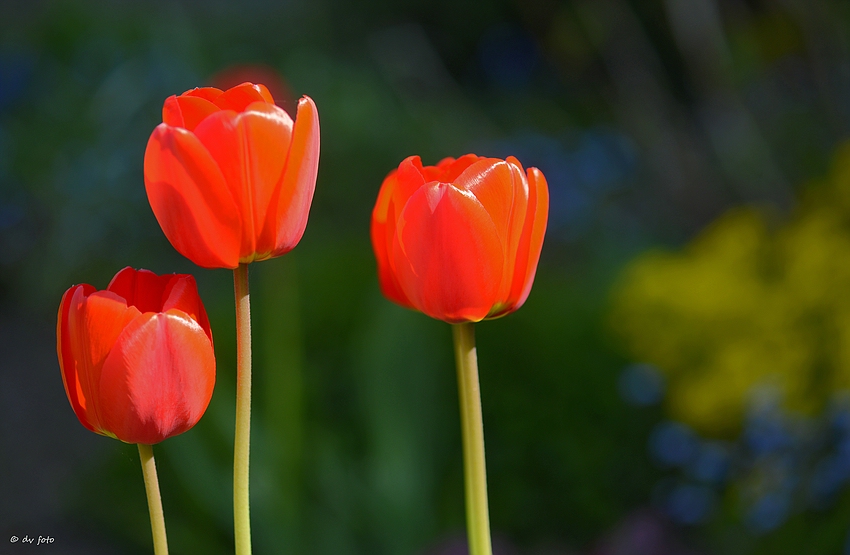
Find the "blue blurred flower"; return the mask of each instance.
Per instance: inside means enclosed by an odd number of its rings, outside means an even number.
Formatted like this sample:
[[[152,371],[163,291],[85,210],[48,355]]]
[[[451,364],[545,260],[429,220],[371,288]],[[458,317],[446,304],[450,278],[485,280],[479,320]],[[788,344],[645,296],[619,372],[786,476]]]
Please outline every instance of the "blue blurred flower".
[[[705,486],[689,484],[681,484],[672,490],[669,494],[665,508],[671,519],[678,523],[691,525],[703,522],[710,516],[716,503],[716,495],[713,490]]]
[[[648,406],[658,404],[664,395],[665,381],[662,375],[654,365],[648,364],[632,364],[625,367],[618,380],[618,387],[620,394],[628,403],[638,406]]]
[[[514,26],[504,25],[497,25],[483,34],[478,47],[478,58],[485,77],[492,83],[500,88],[512,90],[522,89],[528,85],[531,80],[540,58],[537,47],[532,37],[521,29]]]
[[[12,106],[16,101],[24,96],[31,80],[34,69],[34,61],[32,56],[25,52],[8,50],[0,52],[0,112]]]
[[[784,418],[778,412],[765,410],[756,412],[748,418],[745,425],[744,436],[745,443],[756,456],[775,452],[789,447],[794,439],[790,435]]]
[[[831,413],[831,423],[836,432],[842,436],[846,437],[850,436],[850,409],[845,406],[838,408]]]
[[[18,224],[24,219],[25,211],[22,205],[13,201],[6,202],[4,201],[0,201],[0,231],[4,231],[12,228]]]
[[[730,454],[728,448],[719,442],[706,441],[699,446],[698,452],[689,469],[691,475],[696,479],[706,483],[719,485],[723,483],[726,479],[730,469]]]
[[[560,138],[535,132],[521,133],[501,141],[475,145],[471,149],[483,155],[503,158],[512,155],[517,157],[525,167],[536,166],[546,175],[550,193],[549,231],[565,231],[571,236],[583,234],[599,216],[599,212],[610,203],[610,195],[624,188],[634,177],[637,166],[636,150],[630,139],[619,129],[599,126],[580,131],[568,130]]]
[[[774,491],[765,494],[755,502],[748,512],[747,517],[747,522],[754,531],[758,533],[763,533],[773,530],[782,524],[788,517],[790,510],[790,502],[789,493],[782,491]]]
[[[813,499],[816,504],[822,504],[831,500],[835,494],[839,492],[841,488],[850,476],[850,461],[845,457],[836,454],[834,455],[829,455],[818,462],[813,471],[810,483],[810,493]]]
[[[688,464],[693,458],[697,451],[698,441],[692,430],[687,426],[679,422],[668,421],[657,424],[651,433],[649,441],[650,454],[660,463],[667,466],[682,466]]]

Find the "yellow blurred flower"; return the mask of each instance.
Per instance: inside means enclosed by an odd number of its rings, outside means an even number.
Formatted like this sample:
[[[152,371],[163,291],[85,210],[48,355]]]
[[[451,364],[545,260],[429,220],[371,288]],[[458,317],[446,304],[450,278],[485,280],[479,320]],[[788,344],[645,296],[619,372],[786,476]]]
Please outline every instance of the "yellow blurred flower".
[[[765,211],[750,207],[733,209],[711,224],[681,252],[649,251],[629,264],[612,293],[611,325],[622,336],[632,357],[658,365],[667,376],[670,390],[666,401],[673,416],[708,434],[724,434],[737,429],[753,387],[764,385],[778,389],[789,409],[808,413],[819,410],[835,391],[850,388],[850,143],[838,149],[830,175],[825,182],[811,187],[788,222],[773,228]]]

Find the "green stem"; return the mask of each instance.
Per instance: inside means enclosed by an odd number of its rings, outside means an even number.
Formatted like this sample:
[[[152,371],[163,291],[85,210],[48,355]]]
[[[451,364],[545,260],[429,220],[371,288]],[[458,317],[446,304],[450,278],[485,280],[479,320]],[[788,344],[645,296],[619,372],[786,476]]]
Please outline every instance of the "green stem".
[[[236,305],[237,361],[236,407],[234,450],[234,530],[236,555],[251,555],[251,547],[249,481],[251,391],[251,343],[250,302],[247,264],[240,264],[234,271],[234,289]]]
[[[151,445],[138,444],[149,510],[155,555],[168,555],[168,550],[164,517],[161,501],[155,461]]]
[[[469,550],[470,555],[492,555],[490,532],[486,478],[486,469],[481,402],[473,323],[462,323],[453,325],[453,333],[458,379],[462,433],[467,526]]]

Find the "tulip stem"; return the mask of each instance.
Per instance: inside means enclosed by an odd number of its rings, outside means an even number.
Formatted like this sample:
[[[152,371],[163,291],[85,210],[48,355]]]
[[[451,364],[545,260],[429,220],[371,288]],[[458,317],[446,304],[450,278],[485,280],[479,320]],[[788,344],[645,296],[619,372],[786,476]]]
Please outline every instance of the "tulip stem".
[[[453,333],[458,380],[463,448],[467,530],[470,555],[492,555],[491,545],[486,478],[486,469],[481,402],[473,323],[453,324]]]
[[[168,555],[168,550],[164,517],[162,506],[155,461],[151,444],[138,444],[139,451],[149,510],[152,532],[154,551],[155,555]]]
[[[234,288],[236,307],[237,359],[236,408],[234,450],[234,531],[236,555],[251,555],[251,547],[249,480],[250,434],[251,399],[251,341],[250,302],[247,264],[240,264],[234,271]]]

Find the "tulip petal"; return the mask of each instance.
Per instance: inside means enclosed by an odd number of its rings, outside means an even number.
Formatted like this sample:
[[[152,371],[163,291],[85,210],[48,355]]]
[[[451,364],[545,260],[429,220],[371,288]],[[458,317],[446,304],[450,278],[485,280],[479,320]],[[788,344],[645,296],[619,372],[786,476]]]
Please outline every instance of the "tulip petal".
[[[258,236],[263,229],[269,216],[270,203],[284,173],[287,153],[293,133],[293,122],[287,113],[277,106],[263,102],[252,103],[247,112],[220,111],[209,117],[195,130],[195,134],[216,161],[233,196],[237,201],[243,224],[240,251],[240,261],[249,263],[251,255],[264,250],[258,247]]]
[[[168,97],[163,106],[162,115],[163,123],[175,127],[180,127],[192,131],[204,119],[211,114],[220,110],[217,105],[212,102],[202,97],[181,95]]]
[[[399,166],[396,177],[397,181],[397,185],[393,188],[389,209],[389,220],[394,223],[398,219],[406,204],[413,194],[428,182],[433,180],[426,178],[423,167],[419,156],[412,156],[405,159]]]
[[[264,101],[271,104],[275,104],[275,101],[270,91],[266,85],[257,83],[259,84],[253,84],[258,90],[261,96]]]
[[[166,286],[171,279],[171,275],[160,276],[148,270],[136,270],[130,267],[126,267],[117,273],[108,285],[107,290],[117,294],[125,300],[128,306],[135,306],[141,313],[150,312],[159,312],[163,310],[163,297]]]
[[[425,177],[426,181],[439,181],[448,183],[453,182],[471,165],[478,161],[480,157],[474,154],[467,154],[457,159],[450,157],[445,158],[439,162],[436,166],[430,166],[423,168],[423,174]]]
[[[401,163],[398,169],[394,171],[386,178],[379,191],[379,197],[373,212],[372,227],[373,244],[377,255],[379,250],[386,258],[378,258],[379,283],[382,291],[389,299],[403,306],[413,308],[413,304],[404,292],[399,283],[394,265],[396,260],[391,256],[398,218],[411,196],[426,182],[422,172],[423,168],[419,156],[410,156]]]
[[[391,201],[395,190],[398,185],[397,173],[395,169],[385,179],[380,189],[377,201],[372,214],[370,232],[373,248],[377,260],[379,284],[384,295],[392,301],[405,307],[414,308],[410,301],[404,293],[396,278],[396,274],[392,264],[392,241],[395,231],[395,217],[388,219]]]
[[[214,87],[196,87],[185,92],[179,96],[190,97],[197,97],[202,98],[210,102],[215,103],[216,101],[223,93],[221,89]]]
[[[126,326],[105,361],[100,379],[100,405],[104,424],[117,438],[129,443],[155,444],[168,437],[188,430],[200,419],[211,398],[215,376],[215,361],[211,343],[197,322],[178,312],[163,314],[144,314]]]
[[[496,225],[503,251],[505,264],[499,289],[497,306],[503,304],[510,294],[519,243],[527,208],[527,186],[524,175],[518,165],[497,159],[482,159],[469,166],[455,181],[457,186],[473,193],[490,215]]]
[[[507,254],[507,244],[509,223],[515,197],[514,175],[509,164],[501,160],[483,158],[467,167],[453,182],[459,189],[471,192],[483,206],[495,224],[503,249]]]
[[[141,312],[166,312],[170,310],[178,310],[188,315],[198,322],[212,341],[210,325],[193,276],[186,274],[170,274],[158,275],[148,270],[137,270],[127,267],[118,272],[106,289],[126,299],[128,305],[134,306]]]
[[[212,336],[210,324],[204,307],[198,292],[194,277],[190,275],[172,275],[165,289],[165,299],[161,308],[162,312],[177,310],[182,312],[189,316],[198,323],[212,342]]]
[[[68,313],[67,335],[73,360],[76,361],[76,371],[79,389],[77,396],[89,401],[79,405],[85,412],[85,419],[79,418],[100,434],[109,430],[104,426],[99,402],[100,394],[100,377],[103,365],[115,341],[127,324],[140,314],[137,308],[127,306],[124,300],[110,291],[98,291],[86,296],[84,288],[77,288],[69,304]]]
[[[525,219],[515,258],[515,263],[510,293],[505,305],[493,313],[490,317],[498,317],[514,310],[522,305],[528,297],[535,277],[547,225],[549,206],[548,184],[541,171],[533,167],[527,170],[528,190],[528,200],[527,215]]]
[[[387,176],[380,187],[377,200],[372,212],[372,220],[383,225],[387,225],[390,202],[395,189],[398,185],[397,174],[397,170],[393,170]]]
[[[271,246],[271,252],[267,257],[279,256],[289,251],[297,245],[305,230],[317,179],[320,145],[320,133],[318,113],[315,103],[310,97],[304,96],[299,101],[285,168],[281,182],[273,200],[270,212],[275,218],[267,220],[267,225],[274,227],[263,229],[262,249],[261,254],[265,254],[267,248]],[[274,236],[274,242],[269,241]]]
[[[473,194],[444,183],[430,183],[420,188],[410,197],[400,217],[393,245],[393,257],[402,289],[415,306],[427,315],[452,323],[481,320],[486,316],[495,302],[503,270],[503,254],[496,227],[486,210]]]
[[[95,288],[87,284],[72,287],[66,291],[61,302],[57,322],[57,351],[59,355],[60,370],[66,394],[75,413],[82,424],[91,431],[97,431],[87,416],[90,401],[83,389],[79,372],[75,358],[69,327],[69,315],[72,304],[78,304],[86,297],[94,292]]]
[[[146,148],[144,163],[145,186],[152,209],[167,238],[179,252],[200,266],[210,268],[237,268],[239,261],[242,224],[237,206],[220,170],[208,151],[191,132],[161,123],[153,132]]]
[[[264,85],[259,85],[246,82],[231,88],[225,91],[214,100],[215,104],[222,110],[232,110],[238,112],[242,112],[246,110],[251,103],[260,102],[274,104],[271,94]]]

